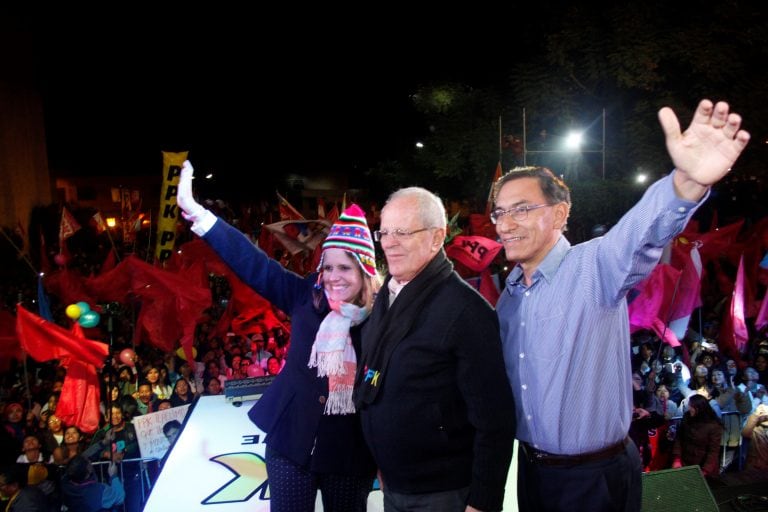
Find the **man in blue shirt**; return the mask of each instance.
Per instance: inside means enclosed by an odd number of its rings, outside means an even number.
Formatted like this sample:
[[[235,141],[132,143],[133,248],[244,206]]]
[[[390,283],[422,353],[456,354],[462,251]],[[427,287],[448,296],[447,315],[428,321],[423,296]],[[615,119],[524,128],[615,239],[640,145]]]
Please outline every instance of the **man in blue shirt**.
[[[507,259],[515,263],[497,306],[506,368],[516,401],[517,437],[521,444],[518,493],[520,510],[641,510],[641,465],[637,450],[627,436],[632,410],[630,343],[626,293],[653,270],[665,245],[681,232],[712,186],[727,173],[749,140],[749,134],[740,129],[741,119],[726,103],[702,100],[689,127],[683,134],[674,111],[664,107],[658,114],[676,171],[652,185],[641,200],[606,235],[572,247],[563,235],[571,206],[568,187],[544,167],[515,168],[496,183],[491,217],[504,248]]]

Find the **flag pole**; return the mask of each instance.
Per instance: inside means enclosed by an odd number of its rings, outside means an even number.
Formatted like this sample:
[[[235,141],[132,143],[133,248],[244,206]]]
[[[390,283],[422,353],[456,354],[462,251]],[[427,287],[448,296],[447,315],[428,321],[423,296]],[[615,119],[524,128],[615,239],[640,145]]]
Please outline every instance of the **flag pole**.
[[[22,252],[22,251],[13,241],[5,231],[4,229],[0,229],[0,234],[1,232],[11,245],[28,265],[30,267],[34,274],[38,275],[39,273],[34,267],[32,263],[27,254]]]

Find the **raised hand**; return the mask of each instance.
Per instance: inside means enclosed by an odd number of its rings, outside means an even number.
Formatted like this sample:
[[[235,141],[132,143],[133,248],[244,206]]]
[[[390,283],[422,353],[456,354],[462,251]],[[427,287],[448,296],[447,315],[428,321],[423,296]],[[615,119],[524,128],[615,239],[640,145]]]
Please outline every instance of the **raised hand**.
[[[750,139],[749,133],[740,129],[742,117],[735,113],[730,113],[728,104],[720,101],[714,106],[711,101],[705,99],[699,103],[691,123],[687,130],[681,133],[680,124],[674,112],[667,107],[662,108],[658,113],[660,123],[665,134],[668,151],[677,170],[685,174],[689,180],[702,187],[708,187],[715,183],[728,173]]]
[[[192,191],[192,182],[194,170],[192,165],[187,159],[182,166],[177,195],[177,204],[182,211],[183,218],[193,222],[197,220],[201,214],[206,210],[194,199]]]

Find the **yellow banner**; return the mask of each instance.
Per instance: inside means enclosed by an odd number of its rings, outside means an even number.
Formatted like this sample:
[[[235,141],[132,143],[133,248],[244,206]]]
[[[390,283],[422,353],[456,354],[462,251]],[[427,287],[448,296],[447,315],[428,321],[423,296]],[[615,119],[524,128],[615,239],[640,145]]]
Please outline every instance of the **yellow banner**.
[[[176,201],[182,163],[187,159],[188,152],[173,153],[163,151],[163,173],[158,220],[155,260],[162,263],[170,257],[174,249],[177,232],[176,228],[179,211]]]

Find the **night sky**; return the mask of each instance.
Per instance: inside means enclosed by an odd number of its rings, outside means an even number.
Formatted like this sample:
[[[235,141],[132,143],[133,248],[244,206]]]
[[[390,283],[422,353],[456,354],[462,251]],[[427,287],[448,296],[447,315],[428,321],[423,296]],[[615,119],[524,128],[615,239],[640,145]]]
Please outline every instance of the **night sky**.
[[[482,25],[472,24],[460,29],[439,25],[397,27],[382,21],[372,28],[363,23],[340,30],[330,25],[280,24],[277,37],[269,37],[262,32],[268,20],[220,34],[223,26],[165,29],[157,19],[148,30],[128,33],[100,26],[66,36],[59,27],[35,41],[38,74],[44,98],[50,167],[55,171],[82,174],[153,174],[161,168],[160,150],[187,150],[198,168],[228,175],[342,172],[359,173],[381,160],[393,157],[405,145],[411,146],[426,129],[418,121],[408,96],[420,85],[440,80],[457,80],[477,87],[506,81],[504,34],[484,35]]]

